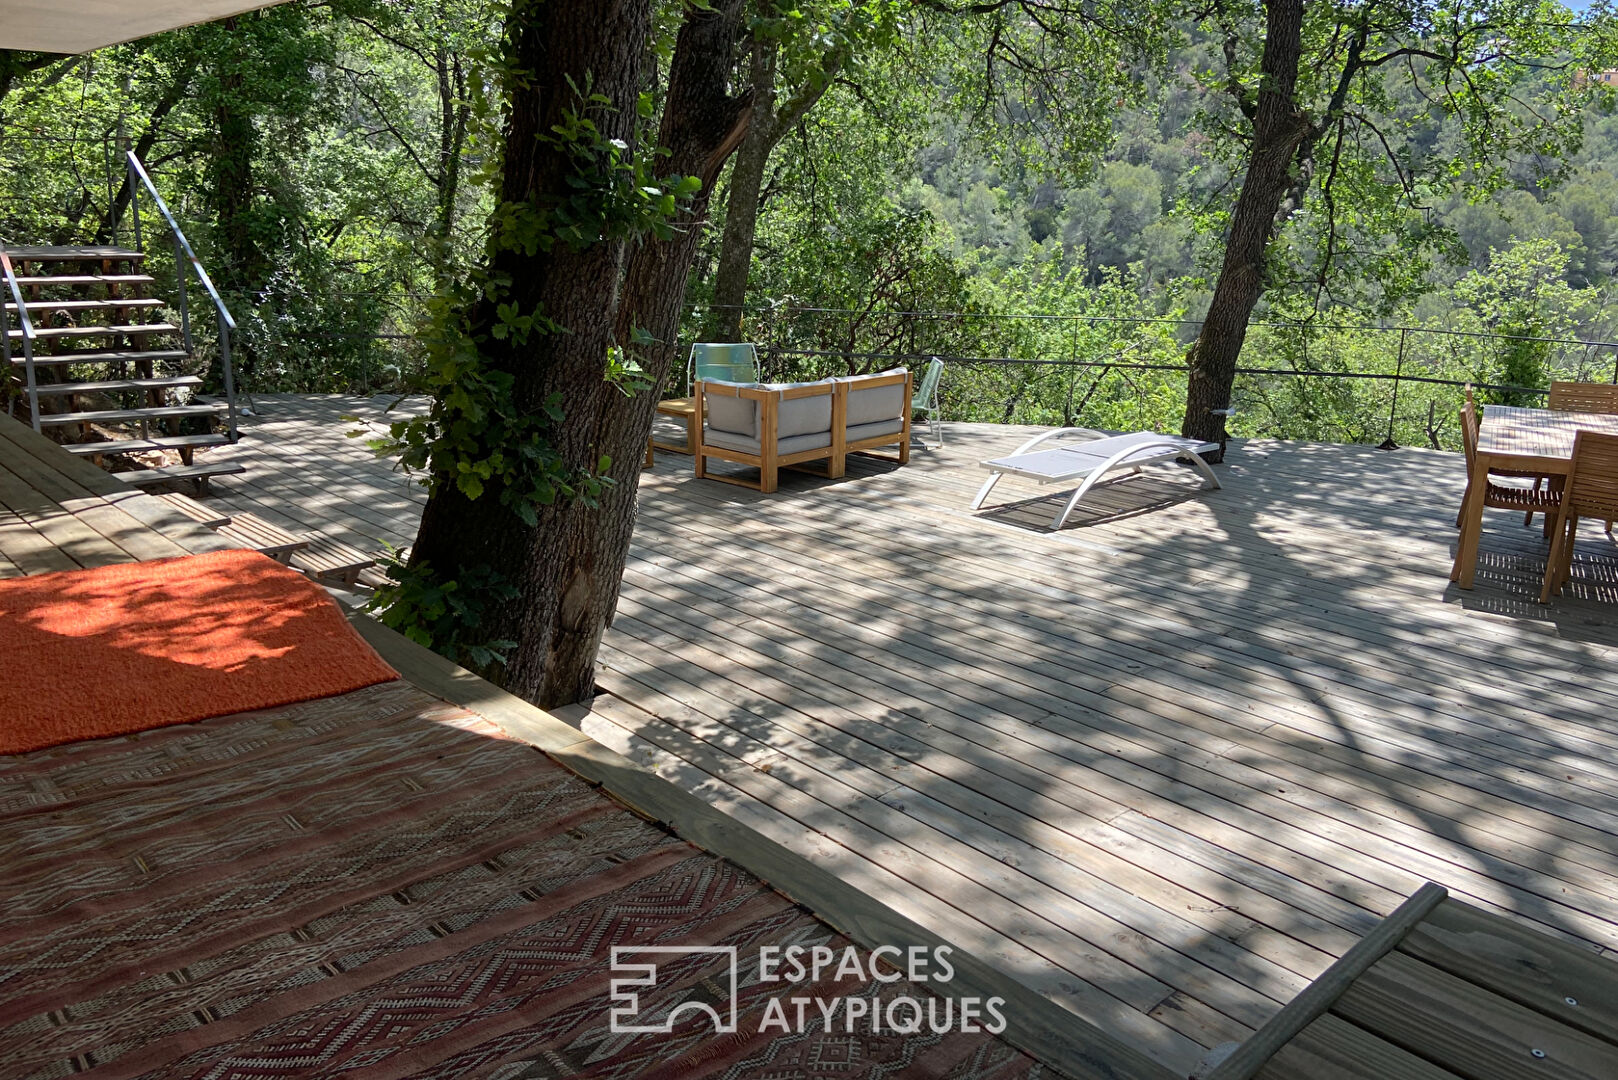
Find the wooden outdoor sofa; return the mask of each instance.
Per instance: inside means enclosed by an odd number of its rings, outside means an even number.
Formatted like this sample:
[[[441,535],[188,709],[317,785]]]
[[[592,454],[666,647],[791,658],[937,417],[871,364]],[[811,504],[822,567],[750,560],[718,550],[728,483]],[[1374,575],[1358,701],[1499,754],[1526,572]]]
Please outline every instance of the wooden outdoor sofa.
[[[913,377],[908,370],[897,369],[877,374],[834,378],[802,384],[745,384],[707,380],[696,383],[693,397],[695,408],[691,423],[695,476],[756,488],[765,494],[777,490],[778,470],[824,460],[827,478],[843,477],[847,454],[897,445],[896,459],[903,465],[909,458]],[[758,468],[760,477],[756,483],[735,476],[708,473],[709,458]]]

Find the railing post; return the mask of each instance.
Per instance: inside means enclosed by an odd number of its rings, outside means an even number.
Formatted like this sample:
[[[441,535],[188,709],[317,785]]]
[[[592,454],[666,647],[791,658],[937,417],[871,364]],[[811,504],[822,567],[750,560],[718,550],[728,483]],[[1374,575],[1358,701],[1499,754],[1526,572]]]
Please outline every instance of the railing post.
[[[229,437],[233,443],[238,439],[238,419],[231,352],[230,334],[235,324],[216,288],[190,246],[172,213],[134,153],[130,151],[125,156],[131,182],[131,206],[138,207],[135,190],[137,181],[148,190],[154,206],[168,226],[175,245],[178,281],[180,285],[179,301],[188,351],[194,351],[186,307],[185,268],[188,264],[215,307],[219,328],[221,370],[227,402]],[[134,220],[138,242],[140,235],[140,221],[137,207]]]
[[[188,269],[188,260],[177,236],[173,241],[174,260],[176,280],[176,303],[181,321],[182,339],[187,353],[194,357],[195,351],[193,336],[189,320],[187,290],[189,274]]]
[[[238,424],[230,341],[230,331],[227,319],[221,309],[219,323],[219,336],[221,355],[221,368],[227,402],[227,420],[229,437],[233,445],[238,439]]]
[[[142,226],[139,205],[139,188],[133,162],[126,158],[126,173],[130,190],[130,207],[136,250],[143,250]]]
[[[12,354],[10,342],[11,319],[5,308],[3,296],[0,296],[0,364],[3,364],[4,373],[8,386],[12,373]]]
[[[1393,437],[1397,405],[1402,373],[1402,366],[1405,355],[1408,332],[1408,328],[1401,328],[1395,375],[1388,419],[1387,435],[1383,443],[1378,448],[1384,450],[1392,450],[1400,448]]]

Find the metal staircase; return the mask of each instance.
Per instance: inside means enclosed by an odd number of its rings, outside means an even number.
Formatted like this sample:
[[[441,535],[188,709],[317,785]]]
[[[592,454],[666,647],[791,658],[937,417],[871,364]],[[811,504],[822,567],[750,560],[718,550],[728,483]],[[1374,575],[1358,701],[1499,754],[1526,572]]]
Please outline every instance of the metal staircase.
[[[173,247],[176,286],[172,301],[152,296],[156,280],[147,270],[138,197],[131,198],[136,246],[41,247],[0,245],[0,360],[13,385],[12,416],[24,408],[34,429],[53,433],[69,452],[89,456],[102,465],[111,455],[172,450],[181,463],[114,474],[142,488],[188,483],[202,489],[210,476],[244,471],[239,464],[196,462],[196,450],[235,442],[238,430],[229,337],[236,324],[135,154],[128,155],[132,195],[144,191],[160,214]],[[189,312],[188,283],[193,275],[204,290],[216,316],[223,400],[198,400],[208,362],[197,354]]]

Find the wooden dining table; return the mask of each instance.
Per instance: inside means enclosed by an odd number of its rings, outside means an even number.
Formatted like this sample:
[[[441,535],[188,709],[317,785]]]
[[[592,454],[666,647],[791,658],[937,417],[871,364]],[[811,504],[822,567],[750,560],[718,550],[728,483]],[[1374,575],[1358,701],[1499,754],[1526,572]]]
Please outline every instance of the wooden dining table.
[[[1571,471],[1575,436],[1582,429],[1618,435],[1618,415],[1586,413],[1486,404],[1483,411],[1467,504],[1463,507],[1460,544],[1452,578],[1461,589],[1472,589],[1484,507],[1483,495],[1490,470],[1506,470],[1552,477],[1566,477]]]

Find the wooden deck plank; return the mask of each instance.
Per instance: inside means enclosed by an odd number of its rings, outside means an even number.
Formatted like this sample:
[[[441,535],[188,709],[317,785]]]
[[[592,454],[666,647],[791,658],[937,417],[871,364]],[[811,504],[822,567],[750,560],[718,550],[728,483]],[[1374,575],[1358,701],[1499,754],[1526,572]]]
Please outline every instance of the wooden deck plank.
[[[1181,1073],[1196,1061],[1198,1044],[1167,1025],[1150,1022],[1142,1010],[1132,1009],[1070,968],[1089,953],[1072,953],[1067,966],[1055,963],[1040,950],[1041,937],[1006,933],[1006,923],[992,924],[963,914],[946,899],[916,887],[903,872],[904,859],[895,863],[886,857],[891,847],[877,833],[873,843],[850,845],[816,827],[805,828],[804,816],[823,822],[828,814],[765,773],[749,767],[722,767],[719,774],[690,761],[686,754],[712,761],[696,740],[683,739],[648,714],[628,719],[624,702],[607,699],[593,712],[624,732],[619,738],[600,726],[590,727],[591,736],[613,749],[652,764],[658,774],[692,790],[773,840],[802,853],[849,881],[857,882],[904,915],[936,930],[980,958],[989,960],[1066,1008],[1115,1035],[1135,1041],[1161,1063]],[[1243,1037],[1246,1028],[1223,1028],[1228,1037]],[[743,780],[748,787],[738,787],[731,779]],[[779,883],[791,894],[791,883]]]
[[[1521,1005],[1612,1043],[1618,1043],[1618,1002],[1611,996],[1618,974],[1614,961],[1538,932],[1522,924],[1488,917],[1467,905],[1445,901],[1401,942],[1401,950],[1454,976],[1489,987]]]
[[[1566,878],[1582,881],[1588,887],[1595,887],[1609,891],[1612,884],[1609,879],[1594,873],[1583,874],[1576,868],[1565,874]],[[1551,871],[1556,870],[1551,865],[1540,866],[1540,870]],[[1586,855],[1590,860],[1594,860],[1594,855]],[[1486,833],[1479,839],[1487,839]],[[804,621],[799,619],[799,625]],[[1593,853],[1595,848],[1590,848]],[[1216,745],[1214,751],[1218,750]]]
[[[1094,878],[1068,882],[1069,894],[1107,907],[1103,894],[1116,893],[1117,913],[1136,927],[1165,918],[1180,929],[1156,936],[1167,943],[1200,940],[1209,963],[1236,975],[1252,965],[1244,943],[1261,938],[1289,970],[1310,977],[1329,963],[1329,954],[1277,934],[1256,918],[1264,916],[1279,920],[1287,913],[1257,892],[1241,891],[1243,915],[1232,913],[1177,881],[1191,877],[1191,867],[1179,858],[1138,843],[1106,822],[1126,808],[1106,800],[1093,800],[1091,813],[1082,813],[993,774],[976,773],[957,780],[915,765],[877,744],[848,736],[814,718],[826,710],[837,711],[838,704],[776,684],[748,681],[747,689],[797,701],[807,714],[790,707],[769,711],[772,721],[804,736],[801,740],[760,730],[759,737],[777,748],[790,743],[793,757],[811,766],[834,762],[839,777],[872,773],[868,794],[940,829],[964,837],[995,860],[1026,869],[1056,861],[1085,869]],[[642,657],[678,657],[708,670],[717,670],[720,658],[692,651],[668,636],[647,637],[628,623],[621,630],[651,642],[655,651]],[[622,613],[638,620],[658,620],[658,613],[636,607]],[[1169,914],[1136,911],[1147,895]],[[1260,983],[1288,985],[1287,976],[1267,970]],[[1228,953],[1215,946],[1226,941],[1242,945],[1243,953]],[[737,727],[734,708],[720,722]],[[861,725],[861,733],[869,737],[881,727]],[[1115,853],[1125,848],[1138,862]]]
[[[1396,1076],[1400,1080],[1455,1080],[1455,1074],[1329,1014],[1321,1017],[1283,1047],[1258,1074],[1261,1080],[1387,1080]]]
[[[1580,771],[1587,771],[1590,766],[1584,766],[1573,766]],[[1601,766],[1598,764],[1594,766],[1597,771],[1605,771],[1605,766]],[[1004,620],[993,620],[993,625],[1003,625]],[[1531,777],[1532,782],[1545,782],[1537,777]],[[1097,651],[1103,652],[1107,646],[1101,646]],[[1330,690],[1330,687],[1325,687],[1325,684],[1322,690]],[[956,574],[956,580],[959,580],[959,576]],[[1089,649],[1086,649],[1086,653],[1089,653]],[[1579,750],[1584,750],[1584,748],[1579,748]],[[1167,665],[1167,661],[1162,661],[1166,663]]]
[[[1568,1080],[1602,1080],[1618,1075],[1618,1048],[1398,952],[1380,960],[1337,999],[1333,1013],[1398,1045],[1419,1047],[1423,1056],[1461,1075],[1479,1080],[1515,1080],[1535,1072],[1538,1060],[1545,1060],[1551,1075]]]
[[[839,483],[792,474],[772,497],[692,479],[689,459],[669,454],[641,478],[641,517],[599,683],[623,697],[579,722],[661,768],[676,783],[832,870],[975,942],[1053,1000],[1076,978],[1091,1009],[1168,1064],[1185,1066],[1187,1047],[1239,1036],[1325,959],[1339,954],[1428,877],[1491,910],[1514,913],[1594,956],[1618,939],[1618,545],[1585,537],[1569,597],[1548,610],[1535,605],[1540,535],[1499,514],[1487,519],[1477,591],[1460,595],[1446,582],[1463,475],[1457,454],[1254,441],[1232,450],[1221,491],[1191,496],[1174,469],[1106,488],[1082,526],[1048,534],[1049,494],[1002,482],[1008,499],[1047,496],[986,517],[964,509],[981,476],[975,462],[1013,447],[1028,429],[952,424],[947,448],[916,452],[905,469],[857,458]],[[345,412],[387,423],[375,402],[275,395],[243,423],[251,437],[220,451],[251,471],[219,485],[232,505],[363,548],[370,537],[408,545],[424,495],[346,436]],[[1036,887],[1054,890],[1088,935],[1069,957],[1031,951],[944,884],[981,867],[1013,914]],[[888,849],[905,859],[892,872],[868,856]]]
[[[799,628],[813,624],[812,617],[801,606],[794,609],[793,624]],[[1588,882],[1590,886],[1600,888],[1605,887],[1610,888],[1610,881],[1598,876],[1591,876]],[[1216,759],[1212,759],[1212,766],[1228,772],[1236,768]],[[888,640],[888,652],[895,651],[896,647],[891,636]],[[896,689],[903,689],[900,684],[890,679],[889,685]],[[1509,876],[1513,872],[1508,868],[1502,868],[1502,874]],[[1112,752],[1118,752],[1118,747],[1104,747]],[[1221,748],[1216,746],[1212,749],[1216,753],[1221,752]],[[1299,799],[1301,805],[1309,800]],[[858,637],[862,631],[854,631]],[[873,631],[872,634],[880,634],[880,631]],[[1286,789],[1282,789],[1282,795],[1286,794]],[[826,637],[822,635],[821,640],[825,641]]]
[[[1137,966],[1176,971],[1168,981],[1183,991],[1205,990],[1210,981],[1226,986],[1220,997],[1241,1013],[1234,1018],[1256,1025],[1274,1009],[1275,999],[1249,992],[1242,982],[1300,990],[1307,978],[1286,972],[1222,936],[1216,920],[1201,926],[1177,915],[1188,899],[1164,882],[1160,891],[1170,894],[1156,906],[1149,905],[1100,875],[1102,858],[1088,858],[1077,844],[1068,847],[1066,859],[1055,857],[1017,837],[936,802],[930,813],[919,793],[876,799],[847,787],[845,767],[832,776],[803,759],[783,754],[773,763],[772,775],[923,855],[966,874],[1095,943],[1107,942],[1115,955]],[[651,668],[641,672],[648,680],[659,677]],[[1323,967],[1328,958],[1319,953],[1315,968]]]
[[[1113,645],[1084,649],[1084,660],[1094,659],[1118,674],[1109,675],[1106,670],[1098,669],[1109,680],[1101,685],[1111,689],[1110,679],[1127,678],[1133,681],[1144,665],[1149,665],[1153,678],[1142,687],[1149,693],[1159,686],[1165,672],[1186,673],[1186,678],[1176,680],[1171,684],[1169,700],[1211,696],[1245,710],[1250,710],[1251,693],[1232,699],[1230,694],[1218,695],[1218,689],[1224,685],[1236,690],[1253,684],[1234,680],[1249,676],[1238,672],[1226,677],[1213,660],[1193,663],[1185,659],[1155,654],[1126,645]],[[994,649],[996,642],[1006,641],[1011,650],[1023,649],[1026,643],[1038,640],[1035,635],[1017,626],[1016,612],[986,608],[985,613],[999,618],[979,619],[970,636],[955,636],[941,626],[951,619],[948,608],[923,608],[909,603],[912,592],[904,596],[886,599],[885,603],[897,610],[911,612],[928,627],[928,632],[935,640],[957,642],[965,648],[995,656],[1006,655]],[[797,597],[817,579],[815,566],[800,564],[791,571]],[[1063,654],[1045,656],[1043,662],[1073,672],[1071,676],[1064,673],[1065,678],[1076,677],[1083,669]],[[1196,641],[1187,640],[1182,657],[1200,659],[1195,652]],[[1444,788],[1445,781],[1428,773],[1422,779],[1422,783]],[[1507,813],[1514,804],[1506,800],[1495,799],[1492,806]],[[1592,832],[1575,822],[1566,822],[1567,827],[1573,834]],[[1595,843],[1605,845],[1611,832],[1596,832]],[[1536,827],[1546,827],[1546,814],[1534,818]],[[845,584],[838,590],[839,594],[856,590],[855,586]],[[1419,795],[1425,791],[1422,787],[1410,786],[1404,789]],[[793,599],[780,602],[791,609],[799,605]],[[1014,664],[1023,662],[1021,657],[1013,654],[1009,661]],[[1394,768],[1404,768],[1396,756],[1391,763]],[[1599,752],[1594,747],[1583,748],[1586,753]],[[742,598],[756,605],[755,596]],[[1230,738],[1240,738],[1232,731],[1226,731]],[[1201,685],[1191,681],[1200,676],[1203,680]],[[726,602],[734,605],[737,601],[733,596]],[[753,562],[765,558],[754,554]],[[815,596],[827,595],[816,591]],[[1370,790],[1377,790],[1373,782]],[[1268,700],[1277,700],[1274,694]]]

